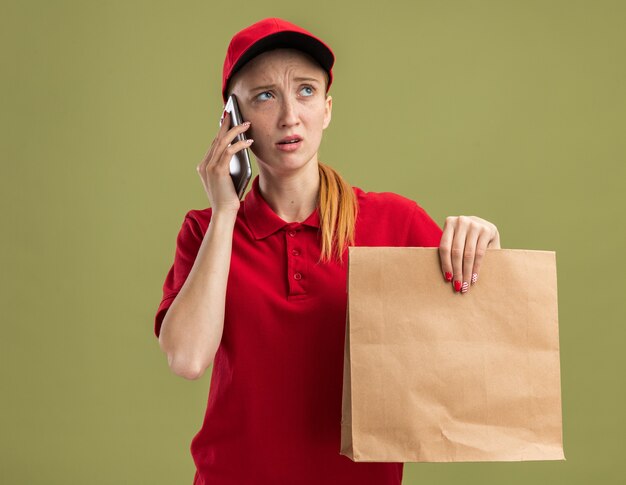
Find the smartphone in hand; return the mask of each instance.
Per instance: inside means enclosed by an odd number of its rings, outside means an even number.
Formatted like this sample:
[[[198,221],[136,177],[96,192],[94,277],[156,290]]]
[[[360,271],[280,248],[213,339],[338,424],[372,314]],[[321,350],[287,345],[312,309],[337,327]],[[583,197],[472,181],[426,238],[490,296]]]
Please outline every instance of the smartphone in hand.
[[[230,162],[230,173],[237,195],[241,201],[244,192],[250,180],[252,172],[251,167],[249,149],[244,148],[233,155]],[[239,109],[235,95],[230,95],[225,105],[224,110],[230,114],[230,128],[239,125],[243,122]],[[244,132],[237,135],[231,144],[247,139]],[[220,127],[224,119],[220,118]]]

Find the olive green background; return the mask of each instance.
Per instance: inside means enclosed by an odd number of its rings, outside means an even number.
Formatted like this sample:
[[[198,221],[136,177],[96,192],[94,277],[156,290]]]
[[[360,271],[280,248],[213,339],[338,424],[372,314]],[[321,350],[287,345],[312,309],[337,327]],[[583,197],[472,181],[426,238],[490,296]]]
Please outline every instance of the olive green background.
[[[626,70],[626,1],[386,1],[382,2],[40,1],[2,1],[0,13],[1,92],[2,302],[0,349],[0,482],[8,484],[191,484],[195,472],[188,445],[202,422],[211,372],[192,382],[173,375],[153,333],[153,322],[164,278],[173,260],[176,236],[187,210],[209,206],[196,169],[216,133],[221,109],[221,69],[227,45],[233,33],[264,17],[278,16],[304,26],[329,43],[336,55],[333,120],[324,136],[319,158],[337,169],[353,184],[370,191],[393,191],[414,199],[442,226],[446,215],[478,215],[498,225],[503,247],[552,250],[557,253],[565,462],[406,464],[404,484],[556,484],[617,483],[625,471],[624,251]]]

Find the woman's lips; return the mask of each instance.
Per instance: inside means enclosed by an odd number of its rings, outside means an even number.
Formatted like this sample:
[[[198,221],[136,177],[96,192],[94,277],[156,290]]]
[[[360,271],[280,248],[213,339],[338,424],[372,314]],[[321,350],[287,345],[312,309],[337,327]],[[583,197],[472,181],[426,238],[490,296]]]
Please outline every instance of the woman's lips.
[[[291,143],[286,143],[280,144],[282,143],[277,143],[276,145],[279,150],[287,152],[291,152],[297,150],[300,146],[303,140],[299,140],[299,141]]]

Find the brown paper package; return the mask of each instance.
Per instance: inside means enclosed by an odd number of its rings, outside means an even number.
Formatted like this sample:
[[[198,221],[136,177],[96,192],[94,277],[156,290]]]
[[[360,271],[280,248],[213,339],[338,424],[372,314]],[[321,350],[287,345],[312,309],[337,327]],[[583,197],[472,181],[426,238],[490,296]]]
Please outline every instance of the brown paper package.
[[[556,252],[512,249],[487,249],[477,281],[466,294],[456,293],[443,277],[437,248],[397,247],[349,247],[348,306],[346,328],[340,453],[355,461],[394,462],[435,462],[563,460],[556,264]]]

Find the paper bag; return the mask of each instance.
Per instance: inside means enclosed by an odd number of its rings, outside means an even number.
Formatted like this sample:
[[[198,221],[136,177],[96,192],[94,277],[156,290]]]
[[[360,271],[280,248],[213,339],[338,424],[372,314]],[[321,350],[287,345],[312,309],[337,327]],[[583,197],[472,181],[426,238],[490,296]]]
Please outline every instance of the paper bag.
[[[488,249],[483,261],[477,283],[465,294],[458,293],[443,279],[437,248],[399,247],[349,247],[348,308],[346,328],[340,453],[355,461],[404,462],[563,460],[557,299],[556,256],[552,251]]]

